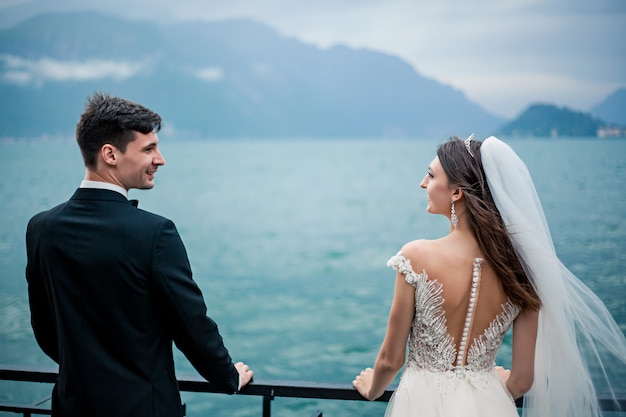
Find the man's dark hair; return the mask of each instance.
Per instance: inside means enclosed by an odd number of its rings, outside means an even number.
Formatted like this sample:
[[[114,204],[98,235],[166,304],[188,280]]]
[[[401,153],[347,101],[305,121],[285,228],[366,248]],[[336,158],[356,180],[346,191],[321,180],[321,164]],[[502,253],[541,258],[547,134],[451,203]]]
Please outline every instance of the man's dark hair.
[[[127,144],[135,139],[135,132],[146,134],[160,131],[162,119],[157,113],[141,105],[125,99],[108,95],[104,93],[97,92],[90,96],[76,128],[76,139],[83,157],[84,163],[87,168],[95,168],[98,154],[103,145],[110,144],[114,146],[122,152],[126,151]]]

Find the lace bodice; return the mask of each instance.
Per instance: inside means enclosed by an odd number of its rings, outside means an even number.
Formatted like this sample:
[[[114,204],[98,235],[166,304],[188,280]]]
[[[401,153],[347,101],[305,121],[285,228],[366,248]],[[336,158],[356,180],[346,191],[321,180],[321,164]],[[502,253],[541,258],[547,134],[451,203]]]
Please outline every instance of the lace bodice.
[[[482,335],[471,341],[467,340],[472,322],[480,284],[480,271],[482,259],[477,257],[474,263],[474,269],[471,296],[462,337],[457,351],[454,339],[448,332],[443,307],[442,284],[435,280],[429,280],[426,271],[419,274],[413,270],[409,260],[400,252],[391,258],[386,264],[404,275],[407,282],[415,287],[415,312],[409,340],[409,357],[407,361],[407,368],[436,372],[452,372],[466,374],[474,374],[484,372],[493,372],[496,354],[504,336],[521,310],[509,300],[502,306],[502,312],[493,319]],[[466,365],[462,366],[466,352],[467,356]]]

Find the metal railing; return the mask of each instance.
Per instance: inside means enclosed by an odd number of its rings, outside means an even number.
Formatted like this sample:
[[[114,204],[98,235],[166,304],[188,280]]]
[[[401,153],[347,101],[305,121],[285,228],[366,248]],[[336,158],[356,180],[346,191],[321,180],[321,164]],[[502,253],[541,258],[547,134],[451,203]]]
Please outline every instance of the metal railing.
[[[298,381],[255,380],[243,388],[237,395],[262,396],[262,417],[271,417],[271,401],[277,397],[333,400],[366,401],[350,384],[334,384]],[[57,369],[47,369],[22,366],[0,365],[0,380],[18,381],[38,383],[48,383],[52,384],[56,381]],[[0,411],[6,411],[21,414],[25,417],[33,415],[51,415],[50,407],[41,405],[48,401],[49,397],[35,402],[31,405],[13,404],[0,404]],[[178,379],[179,387],[182,392],[209,393],[223,393],[219,389],[199,376],[187,376]],[[598,400],[602,411],[626,411],[626,394],[617,395],[617,404],[610,395],[598,394]],[[376,402],[388,402],[395,388],[391,385]],[[310,417],[322,417],[322,411],[315,411]],[[521,407],[523,403],[523,397],[516,401],[517,406]]]

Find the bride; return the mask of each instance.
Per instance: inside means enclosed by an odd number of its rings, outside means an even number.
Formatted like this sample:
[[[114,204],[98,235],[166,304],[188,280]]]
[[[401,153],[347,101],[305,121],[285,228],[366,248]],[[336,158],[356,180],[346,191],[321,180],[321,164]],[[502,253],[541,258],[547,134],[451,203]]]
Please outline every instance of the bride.
[[[455,137],[440,146],[421,184],[428,194],[428,213],[447,215],[451,223],[449,235],[436,240],[417,240],[408,243],[386,263],[397,271],[395,289],[387,331],[373,369],[367,368],[354,378],[353,385],[366,399],[373,400],[380,397],[404,364],[408,345],[408,359],[398,387],[387,408],[386,416],[467,416],[494,417],[519,416],[514,400],[524,395],[523,416],[542,417],[600,417],[600,412],[590,371],[603,376],[603,384],[615,401],[614,384],[605,369],[626,366],[626,339],[602,302],[560,262],[556,254],[542,208],[526,166],[510,147],[493,136],[480,143],[471,137],[464,141]],[[513,326],[511,370],[494,366],[497,353],[505,334]]]

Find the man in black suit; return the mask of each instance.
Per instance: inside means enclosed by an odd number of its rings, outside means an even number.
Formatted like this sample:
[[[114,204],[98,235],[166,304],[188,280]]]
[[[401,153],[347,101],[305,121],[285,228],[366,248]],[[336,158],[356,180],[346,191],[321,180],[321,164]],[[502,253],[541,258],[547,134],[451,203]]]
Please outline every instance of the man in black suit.
[[[35,216],[29,222],[26,235],[27,257],[26,269],[32,325],[36,339],[43,351],[59,364],[59,375],[53,390],[52,401],[53,416],[108,417],[183,416],[172,353],[173,341],[202,376],[228,393],[234,393],[251,380],[253,373],[246,364],[233,363],[215,322],[206,315],[206,308],[201,291],[193,280],[186,250],[172,221],[137,208],[126,198],[129,188],[148,189],[153,187],[156,172],[165,162],[159,150],[157,133],[161,126],[161,117],[142,105],[97,92],[90,98],[77,126],[76,135],[86,168],[85,178],[80,187],[67,202]]]

